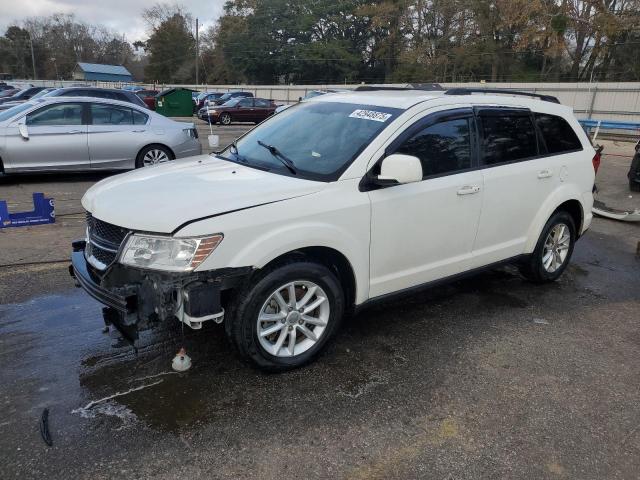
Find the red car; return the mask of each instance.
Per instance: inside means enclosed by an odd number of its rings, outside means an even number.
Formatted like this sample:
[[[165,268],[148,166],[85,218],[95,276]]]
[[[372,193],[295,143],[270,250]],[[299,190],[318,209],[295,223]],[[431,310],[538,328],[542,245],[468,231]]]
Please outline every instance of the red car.
[[[139,96],[147,106],[150,110],[155,110],[155,98],[159,92],[156,90],[141,90],[134,93]]]
[[[201,118],[205,120],[208,118],[211,123],[219,123],[223,125],[228,125],[232,122],[250,122],[259,123],[274,113],[277,106],[272,100],[257,98],[236,98],[230,100],[222,105],[207,108],[201,110],[202,114]]]

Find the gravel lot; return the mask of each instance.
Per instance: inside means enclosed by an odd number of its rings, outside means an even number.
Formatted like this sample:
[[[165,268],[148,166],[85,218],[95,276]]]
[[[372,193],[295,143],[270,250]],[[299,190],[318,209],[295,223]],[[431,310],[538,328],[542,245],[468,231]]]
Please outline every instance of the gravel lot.
[[[105,174],[0,178],[0,199],[8,199],[13,210],[28,209],[32,191],[43,191],[56,199],[58,220],[54,225],[0,230],[0,470],[5,478],[295,478],[396,479],[419,478],[523,478],[636,479],[640,470],[640,259],[637,255],[640,226],[596,218],[590,231],[577,243],[571,267],[557,284],[541,286],[526,283],[511,266],[372,308],[347,321],[337,340],[313,365],[287,374],[264,375],[238,361],[220,326],[209,325],[202,332],[187,332],[184,341],[177,324],[144,335],[137,355],[102,331],[101,307],[73,285],[67,270],[70,240],[82,236],[84,217],[79,201],[84,191]],[[609,142],[598,179],[601,198],[613,207],[640,208],[640,195],[631,196],[625,187],[631,144]],[[195,363],[186,374],[174,374],[169,361],[183,342]],[[37,424],[44,407],[49,408],[53,447],[45,446]],[[214,128],[224,144],[247,129],[245,125]],[[206,142],[207,127],[201,123],[201,135]]]

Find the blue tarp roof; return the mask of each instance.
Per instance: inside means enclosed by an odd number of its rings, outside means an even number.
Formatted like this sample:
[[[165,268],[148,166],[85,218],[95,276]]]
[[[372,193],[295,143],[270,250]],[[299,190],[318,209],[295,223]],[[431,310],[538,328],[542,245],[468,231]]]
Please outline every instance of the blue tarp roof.
[[[131,74],[124,66],[118,65],[114,65],[96,64],[79,62],[78,65],[84,72],[93,73],[107,74],[112,75],[122,75],[131,76]]]

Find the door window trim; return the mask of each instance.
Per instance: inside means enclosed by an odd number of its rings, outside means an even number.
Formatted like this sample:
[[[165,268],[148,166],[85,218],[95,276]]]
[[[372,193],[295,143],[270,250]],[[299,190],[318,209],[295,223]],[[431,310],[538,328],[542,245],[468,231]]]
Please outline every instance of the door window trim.
[[[536,131],[538,135],[539,141],[540,146],[544,146],[545,153],[541,153],[538,158],[545,158],[572,153],[584,151],[584,147],[580,139],[571,125],[563,116],[557,115],[549,113],[542,112],[538,112],[532,111],[532,117]],[[553,153],[549,153],[544,136],[536,120],[536,115],[545,115],[558,118],[565,122],[571,129],[578,140],[579,145],[580,143],[580,148],[576,149],[566,150],[559,152]]]
[[[81,114],[81,122],[79,125],[87,126],[89,118],[88,106],[87,102],[80,101],[76,100],[72,101],[56,102],[41,106],[26,113],[22,116],[15,120],[20,121],[24,119],[25,125],[30,126],[27,122],[29,116],[42,110],[48,108],[59,105],[77,104],[81,105],[82,109]],[[79,124],[70,124],[68,125],[48,125],[51,126],[58,126],[63,127],[76,126]],[[48,126],[46,125],[32,125],[32,128],[40,126]]]
[[[529,108],[505,106],[475,106],[473,108],[476,121],[479,140],[479,162],[478,164],[480,169],[485,169],[533,160],[541,157],[541,139],[533,117],[533,113]],[[536,154],[526,157],[489,164],[484,163],[485,146],[485,141],[484,132],[482,126],[482,116],[502,116],[507,114],[518,116],[528,117],[533,127],[533,131],[536,141]]]
[[[148,125],[150,120],[150,116],[146,113],[138,109],[134,108],[130,106],[112,104],[107,102],[92,101],[88,102],[85,102],[85,110],[87,118],[87,125],[92,126],[133,126]],[[112,124],[94,124],[91,109],[91,105],[102,105],[114,107],[119,108],[123,108],[131,110],[132,119],[133,121],[133,112],[135,111],[145,116],[146,120],[144,124],[137,124],[134,122],[130,124],[122,124],[118,125]]]

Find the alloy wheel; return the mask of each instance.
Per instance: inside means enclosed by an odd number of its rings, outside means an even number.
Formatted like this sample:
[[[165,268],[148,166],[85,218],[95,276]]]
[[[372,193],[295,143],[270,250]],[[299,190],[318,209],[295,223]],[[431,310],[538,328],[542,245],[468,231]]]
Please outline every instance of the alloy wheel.
[[[563,223],[558,223],[550,231],[545,241],[543,249],[542,262],[544,268],[548,273],[553,273],[559,269],[564,263],[567,257],[571,241],[571,234],[568,226]]]
[[[257,321],[257,331],[260,344],[266,352],[277,357],[291,357],[299,355],[313,347],[325,333],[330,316],[330,305],[327,295],[319,285],[309,281],[299,280],[282,285],[269,296],[261,308]]]
[[[166,152],[160,149],[151,149],[144,155],[143,160],[143,166],[149,166],[157,164],[166,162],[170,160]]]

